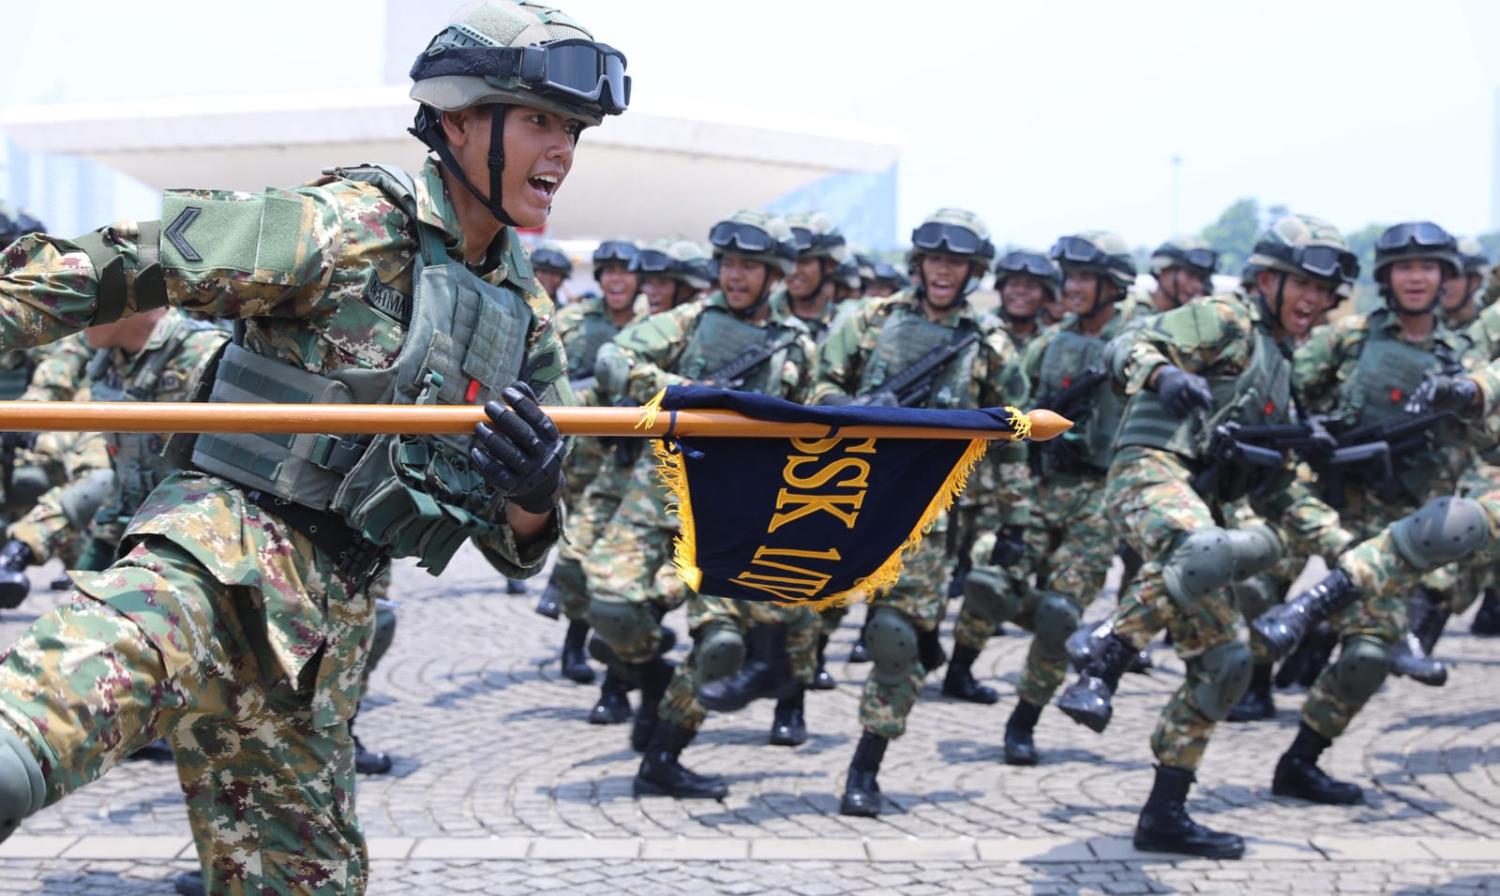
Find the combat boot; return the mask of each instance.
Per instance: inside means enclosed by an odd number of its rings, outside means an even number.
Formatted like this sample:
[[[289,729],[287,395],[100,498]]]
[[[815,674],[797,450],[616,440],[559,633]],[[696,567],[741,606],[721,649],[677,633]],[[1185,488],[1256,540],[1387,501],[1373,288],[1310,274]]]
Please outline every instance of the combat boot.
[[[607,669],[601,685],[598,700],[591,710],[587,722],[596,725],[607,725],[620,724],[630,719],[632,712],[628,696],[629,685],[612,670]]]
[[[349,732],[355,748],[355,769],[358,774],[369,775],[382,775],[390,772],[393,766],[393,761],[387,753],[368,750],[354,731],[357,712],[348,720]]]
[[[1252,667],[1250,684],[1241,699],[1230,709],[1226,719],[1232,722],[1243,722],[1270,719],[1275,717],[1276,713],[1272,690],[1272,666],[1268,664],[1257,664]]]
[[[11,539],[0,550],[0,609],[13,609],[19,606],[29,594],[30,582],[24,570],[35,564],[35,558],[30,548],[20,540]]]
[[[1149,647],[1140,651],[1133,657],[1127,670],[1130,674],[1149,674],[1154,667],[1154,663],[1151,656]]]
[[[868,610],[865,623],[861,628],[858,637],[851,650],[848,662],[852,664],[859,664],[871,662],[866,641],[866,630],[868,626],[869,616]]]
[[[713,711],[730,712],[742,709],[755,699],[764,698],[782,699],[801,689],[791,674],[787,645],[787,626],[778,624],[753,625],[745,636],[747,657],[738,673],[724,678],[702,684],[699,688],[698,699],[703,706]]]
[[[640,701],[632,727],[630,738],[632,748],[637,752],[644,752],[651,741],[658,722],[659,705],[676,667],[673,663],[659,656],[647,662],[632,667],[641,692]]]
[[[1320,755],[1331,744],[1331,740],[1314,731],[1304,722],[1299,727],[1298,733],[1291,747],[1280,758],[1274,772],[1272,791],[1274,795],[1296,798],[1316,803],[1335,805],[1353,805],[1363,802],[1362,789],[1354,783],[1339,781],[1326,774],[1316,764]]]
[[[979,684],[972,673],[972,665],[980,653],[975,648],[955,644],[942,687],[942,694],[972,703],[991,705],[998,702],[999,694],[995,689]]]
[[[869,731],[864,731],[858,744],[846,776],[846,786],[840,802],[840,814],[861,817],[877,817],[881,808],[881,793],[877,778],[880,766],[889,740]]]
[[[831,690],[836,688],[836,681],[826,669],[826,648],[830,638],[826,633],[819,636],[816,657],[817,662],[815,675],[811,688],[815,690]]]
[[[1195,780],[1194,771],[1157,764],[1153,788],[1140,814],[1133,840],[1134,847],[1139,851],[1172,853],[1220,859],[1237,859],[1243,857],[1245,846],[1243,839],[1235,834],[1213,830],[1196,823],[1187,813],[1185,803],[1188,792]]]
[[[1003,745],[1005,764],[1017,766],[1033,766],[1039,763],[1039,755],[1034,745],[1033,732],[1043,707],[1023,699],[1018,701],[1006,724]]]
[[[538,614],[554,620],[559,619],[561,615],[560,594],[560,589],[550,577],[548,583],[539,598],[534,611]]]
[[[1416,633],[1408,632],[1405,637],[1392,645],[1389,660],[1391,674],[1404,676],[1427,686],[1440,687],[1446,685],[1448,674],[1445,664],[1428,656]]]
[[[1339,640],[1332,626],[1326,622],[1320,622],[1303,639],[1292,653],[1281,663],[1274,680],[1275,686],[1284,689],[1298,686],[1309,689],[1328,663]]]
[[[1125,670],[1138,652],[1111,631],[1091,654],[1088,662],[1077,680],[1066,689],[1055,703],[1070,718],[1096,732],[1104,732],[1112,716],[1112,697]]]
[[[782,698],[775,705],[772,728],[769,737],[769,744],[783,746],[799,746],[807,741],[808,737],[804,713],[805,692],[800,687],[793,696]]]
[[[1074,670],[1081,673],[1087,666],[1089,662],[1103,647],[1112,632],[1112,620],[1106,619],[1091,628],[1081,627],[1066,639],[1065,646],[1069,661]]]
[[[1292,651],[1313,626],[1354,603],[1361,596],[1344,571],[1336,568],[1308,590],[1285,603],[1272,608],[1251,623],[1253,631],[1261,637],[1274,658],[1284,657]]]
[[[633,783],[634,796],[669,796],[675,799],[723,799],[728,794],[728,786],[721,777],[698,775],[685,767],[679,761],[680,753],[694,739],[696,732],[671,723],[663,722],[656,725],[653,735],[644,752],[640,766]]]
[[[1418,586],[1407,604],[1409,629],[1419,642],[1422,656],[1430,656],[1443,632],[1450,617],[1449,603],[1446,596],[1424,586]]]
[[[563,676],[576,683],[589,685],[595,681],[595,672],[588,663],[585,649],[590,628],[588,622],[581,620],[570,620],[562,648],[560,665]]]
[[[948,660],[948,656],[943,648],[938,630],[935,628],[929,631],[917,630],[917,641],[919,661],[926,673],[930,674],[941,668]]]
[[[1479,636],[1493,636],[1500,635],[1500,592],[1492,588],[1486,588],[1483,592],[1483,596],[1478,609],[1472,621],[1470,630],[1472,634]]]

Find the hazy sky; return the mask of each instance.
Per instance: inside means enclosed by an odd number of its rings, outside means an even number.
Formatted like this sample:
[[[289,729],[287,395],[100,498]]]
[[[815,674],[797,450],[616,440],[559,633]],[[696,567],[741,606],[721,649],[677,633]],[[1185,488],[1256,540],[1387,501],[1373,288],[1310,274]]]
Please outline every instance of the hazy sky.
[[[767,0],[736,4],[695,0],[567,0],[566,9],[629,56],[637,103],[644,108],[678,98],[857,121],[905,136],[900,173],[900,220],[904,230],[940,204],[971,207],[987,218],[999,241],[1045,245],[1063,231],[1100,227],[1117,230],[1134,244],[1153,244],[1173,231],[1172,157],[1181,156],[1178,230],[1196,230],[1237,197],[1250,196],[1328,217],[1341,226],[1429,217],[1462,234],[1493,229],[1494,109],[1500,59],[1491,49],[1500,30],[1500,4],[1441,0],[1419,5],[1408,2],[950,2],[942,5],[842,0]],[[0,64],[0,102],[278,91],[298,86],[347,87],[378,83],[385,32],[381,5],[367,0],[267,0],[254,4],[79,2],[68,13],[88,27],[66,26],[14,0],[6,3],[11,55]]]

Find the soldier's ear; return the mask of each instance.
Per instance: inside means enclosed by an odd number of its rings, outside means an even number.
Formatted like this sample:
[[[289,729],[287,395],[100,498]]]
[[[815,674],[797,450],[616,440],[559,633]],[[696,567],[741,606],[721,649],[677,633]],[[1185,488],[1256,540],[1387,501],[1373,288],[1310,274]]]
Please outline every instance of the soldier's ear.
[[[440,112],[441,124],[445,140],[454,149],[473,141],[476,135],[476,129],[482,125],[487,134],[489,127],[488,113],[488,107],[471,106],[456,110]]]

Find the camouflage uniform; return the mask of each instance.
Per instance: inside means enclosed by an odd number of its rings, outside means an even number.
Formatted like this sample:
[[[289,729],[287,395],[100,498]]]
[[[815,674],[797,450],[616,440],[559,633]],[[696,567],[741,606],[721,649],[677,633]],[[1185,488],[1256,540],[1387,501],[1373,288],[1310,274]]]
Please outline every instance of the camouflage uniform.
[[[925,406],[955,408],[1018,406],[1024,402],[1028,386],[1016,352],[996,317],[979,313],[966,303],[938,327],[973,329],[981,340],[944,366]],[[882,347],[882,333],[887,340],[902,332],[905,320],[927,321],[923,303],[913,291],[905,290],[891,297],[870,300],[834,332],[820,349],[819,377],[812,394],[815,404],[830,396],[863,394],[878,387],[880,378],[893,375],[900,370],[874,370],[872,364]],[[919,633],[934,634],[944,615],[947,599],[944,548],[947,519],[943,518],[906,558],[906,568],[895,588],[870,600],[871,614],[885,607],[900,613]],[[890,740],[901,736],[928,669],[919,664],[902,683],[885,683],[872,674],[866,681],[859,707],[862,728]],[[997,480],[992,498],[997,508],[996,525],[1025,526],[1031,514],[1028,475],[1023,444],[1003,443],[990,448]]]
[[[355,710],[374,628],[374,602],[363,587],[379,561],[355,570],[254,500],[252,492],[214,475],[182,471],[163,482],[138,511],[123,537],[124,556],[105,572],[79,576],[71,602],[37,621],[0,660],[0,729],[27,746],[42,767],[47,804],[98,777],[129,753],[160,734],[172,741],[201,863],[214,892],[261,892],[295,885],[303,892],[360,892],[365,884],[367,850],[354,810],[353,746],[346,721]],[[393,310],[412,294],[419,245],[440,238],[450,258],[466,257],[462,235],[435,163],[428,162],[414,181],[414,202],[406,208],[371,180],[334,173],[300,189],[254,194],[199,191],[168,192],[163,209],[176,228],[119,223],[88,242],[31,236],[9,248],[0,282],[0,346],[56,340],[95,321],[108,299],[128,314],[162,300],[187,310],[246,320],[246,350],[300,372],[390,368],[406,335]],[[514,231],[504,229],[486,256],[484,280],[523,298],[534,320],[525,334],[529,381],[545,402],[570,397],[551,320],[552,304],[534,285]],[[532,576],[557,536],[557,523],[530,544],[518,545],[497,504],[475,544],[507,576]],[[92,257],[112,250],[125,280],[102,284]]]
[[[14,451],[11,481],[0,506],[0,519],[11,521],[18,519],[31,509],[42,493],[52,487],[64,485],[73,476],[109,467],[102,443],[96,436],[80,433],[37,433],[29,447],[2,447],[0,451]],[[92,354],[80,333],[51,344],[6,352],[2,363],[17,365],[9,368],[0,367],[0,398],[36,401],[66,401],[86,399],[85,368]]]

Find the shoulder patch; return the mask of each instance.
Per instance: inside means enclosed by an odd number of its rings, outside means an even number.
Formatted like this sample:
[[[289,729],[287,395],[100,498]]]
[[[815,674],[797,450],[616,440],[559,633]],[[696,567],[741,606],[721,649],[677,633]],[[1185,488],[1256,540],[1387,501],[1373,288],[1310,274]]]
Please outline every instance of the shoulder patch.
[[[372,269],[364,290],[366,301],[373,307],[405,325],[409,325],[411,310],[411,298],[395,287],[379,281],[376,270]]]

